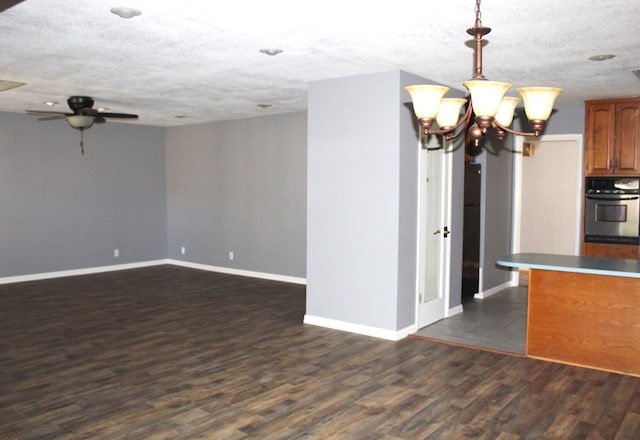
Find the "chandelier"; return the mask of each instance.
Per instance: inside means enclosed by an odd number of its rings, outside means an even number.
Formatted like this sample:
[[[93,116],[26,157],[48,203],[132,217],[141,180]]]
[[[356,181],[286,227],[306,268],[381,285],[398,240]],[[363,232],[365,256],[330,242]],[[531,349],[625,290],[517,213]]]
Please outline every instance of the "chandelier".
[[[476,18],[474,27],[467,29],[467,33],[475,37],[475,70],[471,79],[462,83],[471,95],[470,100],[459,98],[443,98],[449,87],[438,85],[415,85],[404,88],[411,96],[415,112],[424,135],[444,135],[446,140],[456,139],[468,126],[468,135],[476,148],[484,135],[490,132],[501,141],[506,132],[526,136],[539,136],[552,111],[555,100],[564,90],[553,87],[523,87],[517,89],[522,98],[532,132],[521,132],[510,129],[516,107],[522,99],[516,97],[504,96],[513,84],[487,80],[483,74],[482,57],[483,36],[490,32],[492,28],[482,27],[480,6],[481,0],[476,0],[475,12]],[[468,103],[463,117],[459,119],[462,107]],[[432,130],[433,122],[437,122],[439,130]],[[469,126],[473,115],[475,115],[474,122]]]

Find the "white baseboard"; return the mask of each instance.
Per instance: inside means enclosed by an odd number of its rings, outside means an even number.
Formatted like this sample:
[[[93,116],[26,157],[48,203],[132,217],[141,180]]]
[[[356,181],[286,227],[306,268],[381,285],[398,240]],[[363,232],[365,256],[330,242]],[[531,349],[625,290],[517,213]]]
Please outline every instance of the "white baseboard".
[[[56,278],[90,274],[154,266],[158,265],[167,264],[203,270],[270,280],[301,284],[306,284],[306,279],[302,278],[273,274],[220,267],[171,259],[156,260],[133,263],[105,266],[40,273],[15,276],[0,277],[0,284],[7,284],[21,282]]]
[[[114,271],[138,268],[147,267],[165,264],[168,264],[168,260],[163,259],[161,260],[156,260],[132,263],[97,267],[58,271],[42,273],[4,277],[0,277],[0,284],[5,284],[21,282],[56,278],[83,275]]]
[[[313,325],[338,330],[389,340],[396,341],[403,339],[409,335],[415,333],[417,329],[416,325],[411,325],[403,329],[397,330],[390,330],[346,322],[332,319],[313,316],[305,314],[304,319],[305,324]]]
[[[450,317],[455,316],[463,312],[463,307],[462,305],[458,305],[454,307],[449,309],[446,316],[447,318]]]
[[[473,298],[480,299],[485,299],[492,295],[497,293],[508,288],[513,287],[513,282],[509,281],[502,284],[475,294]]]
[[[278,281],[306,285],[306,278],[294,277],[290,276],[266,273],[230,268],[215,266],[172,259],[166,260],[169,265],[170,264],[190,268],[202,270],[222,273],[243,276]]]

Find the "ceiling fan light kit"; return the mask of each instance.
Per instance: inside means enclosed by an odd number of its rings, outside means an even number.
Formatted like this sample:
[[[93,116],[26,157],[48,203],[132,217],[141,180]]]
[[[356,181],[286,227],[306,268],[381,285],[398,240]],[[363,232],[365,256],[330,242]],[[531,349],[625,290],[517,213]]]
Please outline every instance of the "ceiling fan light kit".
[[[76,129],[87,129],[91,127],[94,123],[95,117],[93,116],[77,115],[71,115],[66,117],[68,124],[72,127]]]
[[[480,6],[482,0],[476,0],[475,12],[476,16],[474,27],[467,29],[467,33],[475,38],[475,71],[471,79],[463,83],[470,95],[469,99],[443,98],[450,87],[438,85],[413,85],[405,88],[412,98],[415,113],[424,135],[444,135],[447,140],[455,139],[467,129],[473,144],[477,147],[481,139],[490,132],[501,141],[506,132],[518,135],[531,136],[539,136],[551,114],[555,100],[564,91],[560,88],[552,87],[525,87],[517,89],[522,98],[532,132],[523,132],[510,129],[515,109],[522,99],[503,95],[513,86],[508,83],[487,80],[483,74],[482,58],[483,36],[489,33],[492,29],[482,26]],[[467,107],[463,117],[459,119],[461,110],[466,103]],[[439,126],[439,130],[431,130],[434,122]]]

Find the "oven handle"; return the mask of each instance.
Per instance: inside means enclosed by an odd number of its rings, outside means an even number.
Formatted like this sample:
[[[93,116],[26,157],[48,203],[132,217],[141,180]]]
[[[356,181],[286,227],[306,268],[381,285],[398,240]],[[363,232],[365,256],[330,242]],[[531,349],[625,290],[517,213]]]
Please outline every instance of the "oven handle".
[[[610,196],[595,196],[587,195],[586,198],[588,199],[597,200],[618,201],[627,201],[638,200],[640,197],[638,196],[634,196],[626,197],[614,195]]]

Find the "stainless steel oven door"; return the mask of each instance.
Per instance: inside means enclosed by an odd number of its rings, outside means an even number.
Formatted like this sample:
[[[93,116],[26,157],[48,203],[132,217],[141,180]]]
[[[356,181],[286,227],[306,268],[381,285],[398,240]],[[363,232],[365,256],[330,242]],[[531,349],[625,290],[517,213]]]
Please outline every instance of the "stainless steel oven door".
[[[604,194],[587,194],[585,204],[585,241],[590,242],[618,243],[629,244],[640,244],[639,236],[640,200],[638,195]]]

